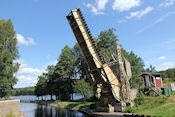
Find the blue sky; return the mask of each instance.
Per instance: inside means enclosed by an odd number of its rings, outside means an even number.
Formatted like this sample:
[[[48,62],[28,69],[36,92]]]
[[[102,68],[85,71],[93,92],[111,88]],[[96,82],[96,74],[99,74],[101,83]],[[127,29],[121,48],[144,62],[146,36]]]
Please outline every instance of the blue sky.
[[[16,75],[18,78],[18,82],[14,87],[19,87],[34,86],[37,81],[37,76],[44,72],[47,66],[51,64],[55,64],[58,57],[65,45],[69,45],[71,48],[75,44],[76,40],[66,19],[66,15],[73,9],[77,8],[81,8],[82,11],[93,36],[96,37],[100,32],[109,28],[116,28],[116,35],[118,36],[119,42],[127,51],[133,51],[144,60],[146,67],[150,65],[155,66],[157,70],[164,70],[170,68],[175,67],[175,53],[174,55],[175,47],[175,0],[0,0],[0,19],[11,19],[14,25],[18,41],[18,45],[20,57],[17,61],[21,64],[19,71]]]

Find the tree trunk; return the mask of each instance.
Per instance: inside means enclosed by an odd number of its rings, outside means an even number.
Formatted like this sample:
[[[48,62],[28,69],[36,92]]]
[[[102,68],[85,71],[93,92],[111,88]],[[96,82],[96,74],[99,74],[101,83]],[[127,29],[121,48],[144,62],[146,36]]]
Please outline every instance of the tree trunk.
[[[53,100],[52,95],[53,94],[50,94],[51,100]]]

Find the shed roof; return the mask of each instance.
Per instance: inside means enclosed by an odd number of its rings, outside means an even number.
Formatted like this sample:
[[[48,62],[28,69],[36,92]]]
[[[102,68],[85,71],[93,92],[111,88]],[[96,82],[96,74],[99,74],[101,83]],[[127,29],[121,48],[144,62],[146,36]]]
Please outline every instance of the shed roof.
[[[155,76],[160,75],[162,75],[160,73],[156,72],[144,72],[140,74],[140,76],[145,75],[157,75]]]

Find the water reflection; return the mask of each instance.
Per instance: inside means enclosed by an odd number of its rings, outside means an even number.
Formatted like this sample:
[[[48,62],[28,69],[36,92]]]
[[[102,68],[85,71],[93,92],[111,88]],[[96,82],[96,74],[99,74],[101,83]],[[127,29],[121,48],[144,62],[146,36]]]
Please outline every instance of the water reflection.
[[[39,105],[32,103],[21,103],[20,106],[20,111],[24,113],[25,115],[25,117],[84,117],[86,116],[81,113],[79,112],[70,111],[62,109],[56,109],[56,108],[44,105]]]

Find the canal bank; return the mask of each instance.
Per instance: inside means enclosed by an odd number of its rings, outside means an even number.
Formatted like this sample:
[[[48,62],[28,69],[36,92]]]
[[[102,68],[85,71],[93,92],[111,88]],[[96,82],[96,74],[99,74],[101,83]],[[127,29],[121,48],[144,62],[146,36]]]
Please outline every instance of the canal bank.
[[[20,100],[14,99],[12,100],[0,100],[0,117],[5,117],[11,115],[16,116],[14,117],[18,117],[20,113],[19,108]]]

